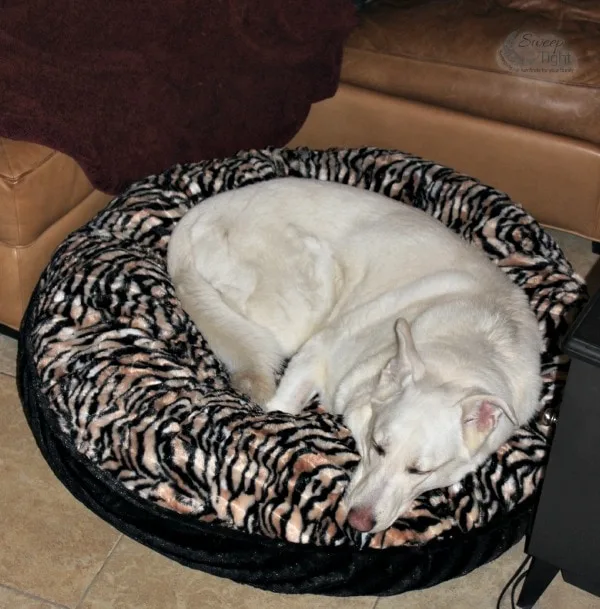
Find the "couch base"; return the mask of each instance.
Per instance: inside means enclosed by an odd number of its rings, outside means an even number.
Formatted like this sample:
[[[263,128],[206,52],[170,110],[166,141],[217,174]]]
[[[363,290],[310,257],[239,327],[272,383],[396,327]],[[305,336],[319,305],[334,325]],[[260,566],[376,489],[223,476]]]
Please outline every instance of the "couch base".
[[[317,148],[372,146],[402,150],[454,168],[502,191],[518,202],[542,224],[594,240],[600,240],[600,147],[574,139],[485,119],[348,85],[342,83],[334,97],[314,105],[305,124],[289,145]]]

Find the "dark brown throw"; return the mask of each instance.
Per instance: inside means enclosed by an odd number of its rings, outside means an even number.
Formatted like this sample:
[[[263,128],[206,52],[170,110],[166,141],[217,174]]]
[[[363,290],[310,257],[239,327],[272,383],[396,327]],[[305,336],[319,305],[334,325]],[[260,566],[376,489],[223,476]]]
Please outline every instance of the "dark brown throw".
[[[312,103],[333,95],[338,83],[343,42],[355,23],[355,8],[350,0],[55,0],[0,0],[0,136],[34,142],[65,152],[77,160],[97,188],[114,194],[132,181],[162,170],[177,162],[190,162],[233,154],[240,149],[283,145],[299,130]]]

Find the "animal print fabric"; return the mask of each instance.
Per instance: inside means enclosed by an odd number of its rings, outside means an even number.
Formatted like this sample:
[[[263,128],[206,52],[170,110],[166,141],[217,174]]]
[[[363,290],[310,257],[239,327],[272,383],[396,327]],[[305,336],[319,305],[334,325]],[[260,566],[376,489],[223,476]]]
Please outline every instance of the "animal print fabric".
[[[542,410],[558,406],[568,366],[558,346],[571,318],[586,300],[586,289],[553,239],[526,212],[505,195],[453,170],[400,152],[372,149],[313,151],[306,149],[270,149],[243,152],[229,159],[177,166],[134,184],[86,226],[67,237],[43,275],[32,310],[33,362],[49,405],[49,415],[59,435],[131,493],[157,505],[198,520],[300,544],[381,548],[405,545],[420,545],[484,527],[534,495],[542,480],[552,430],[540,416],[521,429],[475,473],[453,487],[426,493],[388,532],[362,535],[347,525],[342,496],[358,457],[351,434],[339,419],[312,406],[297,417],[279,413],[267,414],[229,387],[227,373],[180,305],[166,270],[167,245],[174,226],[188,210],[214,194],[260,181],[287,176],[336,181],[377,192],[425,211],[468,240],[474,242],[526,292],[544,334]]]

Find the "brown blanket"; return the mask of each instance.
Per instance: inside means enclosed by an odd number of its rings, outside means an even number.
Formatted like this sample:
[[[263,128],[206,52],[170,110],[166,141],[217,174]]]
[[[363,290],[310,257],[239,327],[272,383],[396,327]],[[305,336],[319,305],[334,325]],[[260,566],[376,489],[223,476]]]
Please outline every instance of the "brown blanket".
[[[0,136],[39,143],[69,154],[80,163],[97,189],[115,193],[133,180],[163,170],[172,164],[230,155],[243,148],[284,145],[301,126],[312,103],[332,95],[337,87],[343,42],[356,21],[352,0],[75,0],[0,0]]]

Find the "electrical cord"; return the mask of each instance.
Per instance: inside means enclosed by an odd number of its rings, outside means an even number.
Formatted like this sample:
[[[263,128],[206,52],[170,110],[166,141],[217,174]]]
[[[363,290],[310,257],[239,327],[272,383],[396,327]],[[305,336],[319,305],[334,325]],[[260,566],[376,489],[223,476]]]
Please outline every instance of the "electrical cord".
[[[521,582],[527,576],[529,563],[531,562],[532,558],[528,555],[511,577],[501,592],[498,598],[496,609],[501,609],[501,604],[504,597],[507,592],[512,586],[510,598],[511,600],[511,609],[517,609],[516,601],[515,600],[517,587]]]

